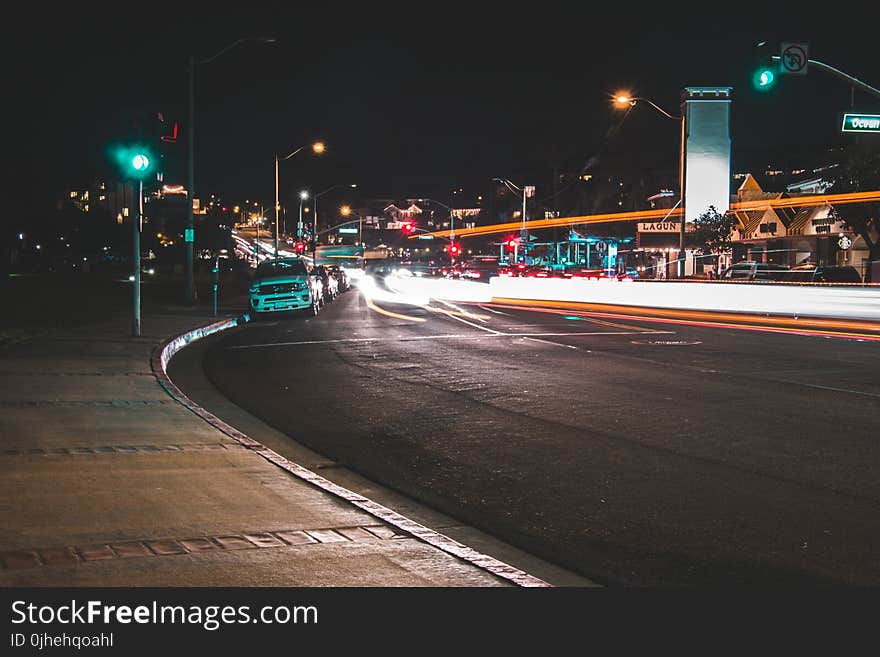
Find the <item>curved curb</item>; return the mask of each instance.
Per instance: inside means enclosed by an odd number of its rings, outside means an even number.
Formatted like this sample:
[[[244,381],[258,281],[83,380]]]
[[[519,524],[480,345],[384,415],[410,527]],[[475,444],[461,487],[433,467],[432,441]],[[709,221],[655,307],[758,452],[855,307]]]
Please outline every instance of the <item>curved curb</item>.
[[[167,339],[154,348],[151,358],[151,368],[158,381],[170,396],[210,424],[242,445],[296,477],[350,503],[369,514],[441,550],[520,587],[551,587],[549,583],[492,557],[479,552],[365,497],[336,484],[286,458],[226,423],[189,399],[171,380],[167,373],[167,364],[176,352],[196,340],[250,321],[250,317],[246,314],[239,317],[213,323]]]

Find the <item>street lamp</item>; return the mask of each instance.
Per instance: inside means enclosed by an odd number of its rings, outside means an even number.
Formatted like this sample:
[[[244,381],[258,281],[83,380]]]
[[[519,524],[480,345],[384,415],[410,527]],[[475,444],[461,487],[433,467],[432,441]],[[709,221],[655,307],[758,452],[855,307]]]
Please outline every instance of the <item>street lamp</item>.
[[[357,218],[358,222],[358,246],[362,246],[362,228],[363,218],[360,213],[356,213]],[[352,213],[352,208],[348,205],[344,205],[340,207],[340,212],[341,216],[345,217],[349,217]],[[354,223],[352,221],[346,223]]]
[[[187,209],[185,237],[185,244],[186,260],[185,264],[186,288],[186,302],[193,305],[196,300],[193,263],[194,229],[193,204],[195,199],[194,181],[195,137],[195,72],[196,66],[210,63],[239,44],[249,41],[255,41],[263,43],[273,43],[277,40],[273,37],[249,37],[236,40],[209,58],[198,60],[191,53],[188,63],[189,84],[188,95],[189,106],[188,119],[189,124],[188,137],[188,178],[187,183],[189,194]]]
[[[289,159],[305,149],[310,144],[306,144],[294,150],[287,155],[281,158],[277,154],[275,157],[275,229],[274,252],[276,259],[278,256],[279,219],[280,204],[279,201],[279,161]],[[322,154],[325,150],[325,144],[319,141],[311,144],[312,151],[316,154]]]
[[[679,203],[682,208],[682,213],[679,231],[679,249],[677,267],[677,278],[684,278],[685,256],[685,227],[686,221],[684,212],[685,184],[685,155],[684,151],[686,142],[686,121],[684,113],[680,116],[673,115],[664,110],[649,99],[640,97],[631,97],[625,93],[619,93],[614,98],[615,104],[619,107],[627,106],[634,107],[639,101],[643,101],[668,118],[679,122],[681,131],[679,161],[680,194]]]
[[[312,254],[313,264],[315,264],[316,258],[317,239],[318,233],[317,222],[318,224],[317,198],[337,188],[344,187],[356,188],[357,184],[338,184],[330,187],[317,194],[314,195],[313,208],[314,213],[313,220],[313,225]]]
[[[297,228],[297,235],[298,241],[302,239],[303,227],[302,215],[303,209],[303,202],[307,200],[309,197],[308,191],[302,190],[299,194],[300,201],[299,206],[299,214]]]

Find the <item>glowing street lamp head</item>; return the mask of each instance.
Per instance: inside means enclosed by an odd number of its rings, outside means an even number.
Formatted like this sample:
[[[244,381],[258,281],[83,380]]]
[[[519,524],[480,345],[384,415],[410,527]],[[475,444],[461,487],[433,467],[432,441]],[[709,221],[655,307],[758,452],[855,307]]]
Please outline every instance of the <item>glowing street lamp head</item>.
[[[325,150],[325,144],[321,141],[317,142],[312,145],[312,149],[316,154],[320,154],[324,152]]]
[[[351,212],[351,208],[347,205],[343,205],[340,209],[340,214],[345,217],[350,216]]]
[[[305,190],[304,190],[299,193],[300,198],[303,200],[307,200],[309,197],[309,193]]]

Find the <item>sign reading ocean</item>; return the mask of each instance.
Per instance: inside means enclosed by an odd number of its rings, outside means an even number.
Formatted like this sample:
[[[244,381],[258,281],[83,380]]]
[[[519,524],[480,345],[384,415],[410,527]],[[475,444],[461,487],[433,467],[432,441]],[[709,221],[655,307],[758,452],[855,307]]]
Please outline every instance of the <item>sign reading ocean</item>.
[[[854,114],[846,113],[843,119],[842,132],[876,133],[880,133],[880,115]]]

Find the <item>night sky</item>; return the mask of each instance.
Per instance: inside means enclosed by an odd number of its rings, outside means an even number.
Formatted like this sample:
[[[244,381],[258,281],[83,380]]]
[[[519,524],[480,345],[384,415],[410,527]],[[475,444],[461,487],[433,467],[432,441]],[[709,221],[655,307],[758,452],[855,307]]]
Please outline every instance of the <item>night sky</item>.
[[[850,87],[822,71],[783,79],[773,92],[758,95],[750,86],[757,42],[807,41],[812,55],[876,86],[880,85],[875,20],[852,16],[853,7],[811,18],[791,9],[789,16],[735,2],[695,17],[674,9],[641,9],[619,2],[600,11],[583,4],[499,5],[492,9],[446,3],[397,5],[324,3],[294,9],[214,9],[208,12],[148,5],[108,5],[99,10],[71,7],[23,16],[19,27],[7,22],[3,50],[7,95],[7,165],[30,174],[50,199],[112,171],[106,152],[109,143],[124,138],[131,115],[160,113],[186,129],[187,57],[208,58],[240,37],[274,36],[276,44],[245,43],[198,69],[196,88],[196,196],[218,193],[232,200],[248,198],[270,202],[274,194],[274,156],[320,138],[329,149],[320,159],[305,152],[281,165],[285,198],[304,186],[315,190],[341,183],[357,183],[362,194],[380,197],[431,196],[442,199],[459,186],[474,196],[485,192],[493,175],[546,188],[553,168],[578,171],[588,161],[676,167],[679,126],[643,104],[627,116],[611,107],[609,95],[626,88],[676,114],[683,85],[733,85],[732,125],[734,170],[774,163],[790,167],[822,147],[841,143],[838,114],[850,107]],[[185,183],[186,141],[182,131],[178,143],[166,149],[166,183]],[[855,110],[880,112],[880,101],[857,91]]]

